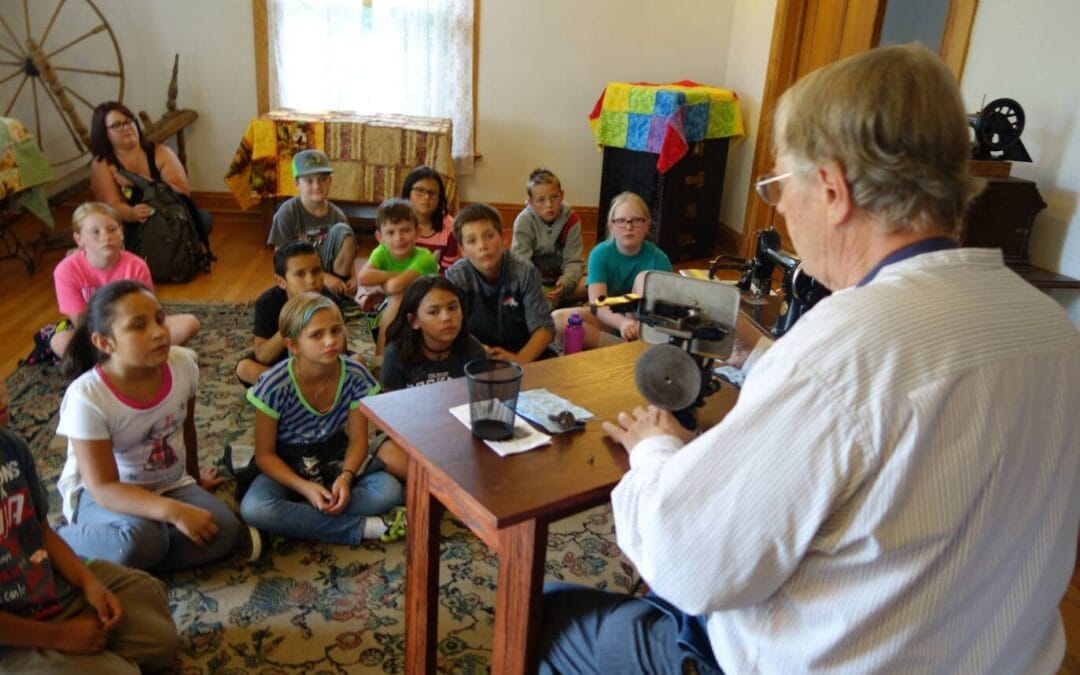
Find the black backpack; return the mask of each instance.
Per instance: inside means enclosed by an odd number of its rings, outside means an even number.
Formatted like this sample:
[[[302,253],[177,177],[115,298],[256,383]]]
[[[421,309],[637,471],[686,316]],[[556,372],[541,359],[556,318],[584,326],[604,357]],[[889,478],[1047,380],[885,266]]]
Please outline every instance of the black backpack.
[[[150,180],[126,170],[118,171],[142,191],[142,202],[155,210],[140,226],[139,249],[133,252],[145,259],[153,280],[158,283],[184,283],[189,281],[201,271],[210,272],[210,255],[200,238],[199,227],[195,222],[196,213],[185,196],[177,193],[164,182]]]

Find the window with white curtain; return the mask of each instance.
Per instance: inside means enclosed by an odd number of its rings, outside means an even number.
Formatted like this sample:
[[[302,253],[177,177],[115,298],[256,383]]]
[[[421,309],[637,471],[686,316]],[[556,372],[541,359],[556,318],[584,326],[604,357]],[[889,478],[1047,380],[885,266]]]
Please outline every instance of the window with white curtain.
[[[367,114],[389,113],[450,118],[453,122],[453,155],[457,173],[471,173],[473,156],[473,78],[474,0],[267,0],[269,63],[269,96],[271,108],[289,108],[304,112],[349,111]]]

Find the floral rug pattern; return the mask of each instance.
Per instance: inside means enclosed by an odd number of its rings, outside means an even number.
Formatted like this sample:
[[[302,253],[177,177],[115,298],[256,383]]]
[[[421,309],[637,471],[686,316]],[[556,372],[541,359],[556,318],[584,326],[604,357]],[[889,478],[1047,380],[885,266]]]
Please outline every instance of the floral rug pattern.
[[[184,675],[258,673],[399,673],[404,671],[404,607],[405,543],[366,542],[356,547],[275,538],[264,542],[264,555],[252,565],[239,556],[204,568],[165,576],[172,611],[180,636],[178,667]],[[449,515],[442,522],[438,664],[440,672],[469,674],[489,671],[497,563],[492,551]],[[190,345],[200,356],[200,382],[196,408],[200,460],[203,465],[215,464],[224,475],[223,447],[231,442],[251,442],[253,415],[233,374],[234,363],[248,349],[252,307],[240,305],[168,303],[165,310],[192,312],[202,320],[202,329]],[[548,539],[546,577],[628,592],[635,579],[634,571],[616,545],[610,508],[600,507],[552,524]],[[65,383],[54,366],[22,365],[8,380],[12,398],[12,427],[28,441],[43,481],[49,489],[53,516],[60,514],[55,485],[66,454],[65,439],[55,437],[58,410]],[[350,347],[364,355],[374,348],[364,320],[350,323]],[[235,507],[230,485],[216,494]]]

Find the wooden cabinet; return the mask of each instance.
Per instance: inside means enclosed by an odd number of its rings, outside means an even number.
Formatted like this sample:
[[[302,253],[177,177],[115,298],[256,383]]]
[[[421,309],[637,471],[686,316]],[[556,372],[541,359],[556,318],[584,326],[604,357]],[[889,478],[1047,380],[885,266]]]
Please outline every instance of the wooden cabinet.
[[[987,179],[985,190],[975,198],[966,216],[961,241],[963,246],[1000,248],[1007,262],[1029,262],[1028,244],[1036,215],[1047,206],[1033,181],[1011,177],[996,177]]]
[[[667,254],[673,263],[712,256],[715,248],[729,139],[719,138],[691,143],[686,155],[665,173],[659,173],[656,167],[658,154],[604,146],[598,220],[598,241],[607,237],[607,213],[612,199],[622,191],[631,191],[642,197],[649,206],[653,223],[648,237]]]
[[[1080,288],[1080,281],[1030,264],[1029,243],[1036,215],[1047,206],[1033,181],[1012,177],[992,177],[986,179],[985,189],[974,200],[968,211],[960,239],[962,246],[998,248],[1002,250],[1004,259],[1007,265],[1035,286],[1042,288]]]

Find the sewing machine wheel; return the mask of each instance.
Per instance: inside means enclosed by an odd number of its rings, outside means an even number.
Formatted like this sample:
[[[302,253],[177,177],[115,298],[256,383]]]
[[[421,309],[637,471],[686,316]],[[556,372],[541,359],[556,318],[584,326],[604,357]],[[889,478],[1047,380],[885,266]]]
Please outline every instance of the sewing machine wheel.
[[[693,357],[681,349],[671,344],[659,344],[649,347],[639,358],[635,366],[635,384],[647,401],[661,408],[672,411],[681,410],[690,406],[696,401],[700,393],[702,378],[699,368]]]

